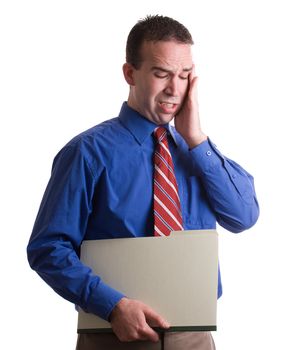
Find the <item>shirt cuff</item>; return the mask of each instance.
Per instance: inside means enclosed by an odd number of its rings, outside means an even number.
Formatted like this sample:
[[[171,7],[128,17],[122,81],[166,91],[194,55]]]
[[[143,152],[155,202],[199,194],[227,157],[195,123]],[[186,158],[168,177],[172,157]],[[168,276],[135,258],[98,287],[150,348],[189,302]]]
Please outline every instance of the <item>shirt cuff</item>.
[[[209,138],[208,139],[189,151],[191,156],[191,160],[194,171],[196,175],[201,175],[215,167],[222,166],[224,160],[224,156],[219,152],[214,143],[213,144]]]
[[[91,294],[88,305],[88,311],[97,315],[105,320],[108,320],[111,313],[113,309],[116,305],[125,295],[107,285],[104,282],[100,281],[97,287]]]

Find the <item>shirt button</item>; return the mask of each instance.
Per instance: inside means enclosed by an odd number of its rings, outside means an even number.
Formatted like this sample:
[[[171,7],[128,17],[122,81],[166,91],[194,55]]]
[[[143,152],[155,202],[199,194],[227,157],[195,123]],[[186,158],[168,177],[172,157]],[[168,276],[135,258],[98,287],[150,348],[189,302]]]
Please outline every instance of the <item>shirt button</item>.
[[[211,151],[207,151],[206,154],[207,156],[211,156],[212,152]]]

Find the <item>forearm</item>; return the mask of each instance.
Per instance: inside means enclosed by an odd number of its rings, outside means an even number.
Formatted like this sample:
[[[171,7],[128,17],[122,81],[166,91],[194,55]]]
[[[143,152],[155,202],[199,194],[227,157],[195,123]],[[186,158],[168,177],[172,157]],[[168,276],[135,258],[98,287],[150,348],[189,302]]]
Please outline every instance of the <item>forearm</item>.
[[[113,308],[123,296],[122,294],[105,284],[100,278],[94,274],[90,268],[82,264],[71,243],[59,235],[59,239],[56,234],[56,237],[49,240],[39,239],[32,237],[27,248],[28,258],[30,265],[40,276],[50,286],[60,295],[67,300],[76,304],[86,311],[96,314],[102,318],[107,319]],[[46,235],[42,234],[44,238],[52,235]]]
[[[239,232],[249,228],[256,222],[259,214],[259,209],[256,197],[252,176],[236,163],[223,156],[209,140],[207,140],[191,150],[190,150],[194,174],[199,177],[205,190],[209,203],[216,215],[217,220],[220,225],[232,232]]]

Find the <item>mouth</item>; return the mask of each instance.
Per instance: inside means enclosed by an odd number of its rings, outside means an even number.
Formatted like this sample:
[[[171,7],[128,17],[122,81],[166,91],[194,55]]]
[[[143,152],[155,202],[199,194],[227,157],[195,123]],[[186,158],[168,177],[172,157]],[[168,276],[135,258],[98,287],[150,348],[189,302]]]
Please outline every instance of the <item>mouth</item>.
[[[178,105],[179,104],[173,103],[163,101],[158,103],[160,107],[163,111],[163,112],[168,113],[173,113],[176,109]]]

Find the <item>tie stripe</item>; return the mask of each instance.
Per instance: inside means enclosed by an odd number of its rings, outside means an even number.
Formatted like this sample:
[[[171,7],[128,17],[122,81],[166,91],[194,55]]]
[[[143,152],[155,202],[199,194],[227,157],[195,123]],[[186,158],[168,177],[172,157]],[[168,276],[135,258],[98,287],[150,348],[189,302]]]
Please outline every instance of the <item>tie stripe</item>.
[[[177,188],[175,185],[165,173],[159,167],[155,165],[156,177],[157,181],[168,191],[169,194],[174,193],[173,197],[179,198],[178,197],[178,193]]]
[[[164,143],[160,141],[160,144],[162,147],[166,152],[169,156],[170,158],[171,156],[170,151],[169,150]],[[167,135],[165,132],[165,137]]]
[[[156,236],[159,236],[157,235],[161,236],[165,236],[163,232],[162,233],[156,225],[154,225],[154,231]]]
[[[165,167],[166,165],[167,170],[171,172],[173,175],[174,177],[173,170],[171,167],[163,157],[162,155],[156,152],[155,153],[155,157],[157,157],[157,163],[155,164],[162,164],[158,162],[160,161],[159,160],[164,163]]]
[[[171,231],[173,229],[165,219],[160,213],[155,210],[154,213],[157,221],[156,222],[156,226],[163,231],[163,235],[165,235],[165,229]]]
[[[161,196],[164,196],[164,201],[170,201],[169,205],[171,205],[171,203],[174,207],[175,205],[175,210],[179,211],[180,213],[180,209],[177,205],[176,201],[171,198],[170,196],[164,189],[157,181],[158,180],[154,180],[155,184],[156,187],[157,185],[157,189],[161,192]]]
[[[168,215],[175,223],[177,225],[182,229],[182,225],[181,224],[175,216],[170,209],[168,209],[172,206],[168,206],[170,207],[168,208],[166,205],[165,206],[158,197],[154,195],[154,198],[160,206]]]
[[[166,130],[162,127],[155,128],[154,135],[157,142],[154,157],[154,196],[153,200],[154,210],[154,235],[159,236],[168,236],[172,230],[183,230],[179,196],[177,184],[174,171],[172,158],[169,150]]]

